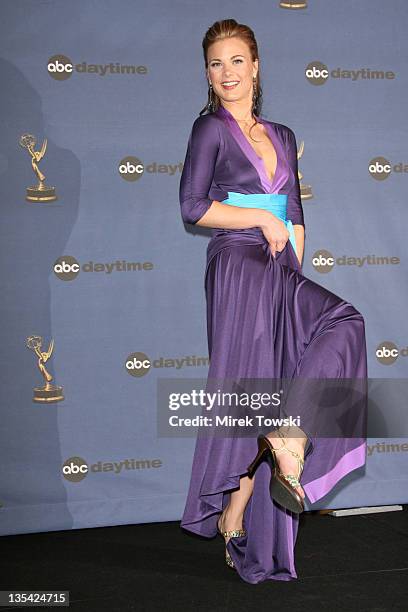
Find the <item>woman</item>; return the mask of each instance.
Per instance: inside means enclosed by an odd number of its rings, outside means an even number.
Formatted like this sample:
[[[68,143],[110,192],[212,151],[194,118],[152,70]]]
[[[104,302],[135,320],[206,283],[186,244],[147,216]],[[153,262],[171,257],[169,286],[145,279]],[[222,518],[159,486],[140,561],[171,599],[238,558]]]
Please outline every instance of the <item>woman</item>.
[[[180,186],[181,217],[188,223],[213,228],[213,235],[208,245],[205,282],[210,363],[208,379],[226,379],[240,377],[267,379],[302,377],[320,379],[350,377],[366,380],[367,368],[364,319],[361,314],[349,303],[302,275],[301,268],[304,246],[304,224],[297,165],[297,147],[293,131],[285,125],[261,119],[259,115],[261,94],[257,43],[251,29],[231,19],[215,23],[207,32],[203,41],[206,75],[209,85],[209,101],[192,126]],[[312,503],[327,494],[343,476],[365,463],[365,437],[313,438],[313,423],[299,404],[305,426],[269,431],[267,436],[241,437],[197,436],[190,486],[181,525],[185,529],[209,538],[221,533],[225,537],[227,563],[248,583],[257,583],[268,579],[289,580],[297,577],[294,562],[294,546],[305,493]]]

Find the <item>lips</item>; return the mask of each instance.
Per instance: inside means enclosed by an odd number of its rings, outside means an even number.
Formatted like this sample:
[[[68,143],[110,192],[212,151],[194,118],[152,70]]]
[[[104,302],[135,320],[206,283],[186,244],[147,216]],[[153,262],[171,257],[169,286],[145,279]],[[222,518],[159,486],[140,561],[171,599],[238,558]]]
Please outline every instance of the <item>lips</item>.
[[[222,87],[227,90],[231,90],[236,88],[239,84],[239,81],[228,81],[221,83]]]

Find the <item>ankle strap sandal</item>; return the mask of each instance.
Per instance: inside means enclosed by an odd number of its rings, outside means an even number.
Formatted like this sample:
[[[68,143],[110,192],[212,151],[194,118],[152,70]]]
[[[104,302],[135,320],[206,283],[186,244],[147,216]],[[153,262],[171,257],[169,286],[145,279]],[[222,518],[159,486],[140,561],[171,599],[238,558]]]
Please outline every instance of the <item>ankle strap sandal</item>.
[[[270,492],[271,499],[275,501],[285,508],[295,513],[300,513],[304,511],[304,504],[303,499],[296,490],[296,487],[301,486],[299,479],[304,466],[304,459],[296,452],[286,446],[285,439],[283,435],[279,431],[279,435],[282,440],[282,446],[275,450],[267,437],[263,435],[258,436],[258,452],[254,460],[247,468],[249,477],[252,478],[256,469],[263,459],[266,459],[271,469]],[[279,466],[275,458],[278,451],[284,451],[289,452],[298,460],[298,472],[297,476],[290,474],[284,474],[280,471]]]

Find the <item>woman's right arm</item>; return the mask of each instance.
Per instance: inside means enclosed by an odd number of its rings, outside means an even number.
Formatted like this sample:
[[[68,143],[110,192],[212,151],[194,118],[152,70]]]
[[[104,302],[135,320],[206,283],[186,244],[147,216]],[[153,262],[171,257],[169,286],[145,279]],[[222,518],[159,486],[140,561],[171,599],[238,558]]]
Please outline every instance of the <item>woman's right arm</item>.
[[[289,233],[283,221],[268,211],[256,208],[243,208],[223,203],[208,197],[214,175],[220,140],[216,122],[199,117],[194,122],[188,142],[188,146],[180,182],[179,197],[183,221],[205,227],[232,229],[245,229],[255,227],[260,227],[270,245],[272,253],[283,250],[289,237]]]

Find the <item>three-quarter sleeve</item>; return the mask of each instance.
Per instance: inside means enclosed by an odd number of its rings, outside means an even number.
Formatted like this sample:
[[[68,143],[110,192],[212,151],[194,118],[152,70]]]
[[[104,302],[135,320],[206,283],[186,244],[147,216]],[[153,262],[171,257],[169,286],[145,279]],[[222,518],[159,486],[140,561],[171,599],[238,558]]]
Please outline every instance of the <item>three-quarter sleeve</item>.
[[[205,115],[197,118],[193,125],[190,135],[179,187],[179,196],[182,218],[184,222],[194,224],[202,217],[214,201],[208,197],[214,174],[217,157],[220,145],[220,137],[217,122],[213,117]]]
[[[288,127],[288,140],[287,144],[288,160],[291,169],[292,169],[294,176],[294,182],[288,193],[287,212],[287,218],[291,220],[294,226],[296,224],[305,226],[303,212],[298,174],[297,145],[294,132]]]

